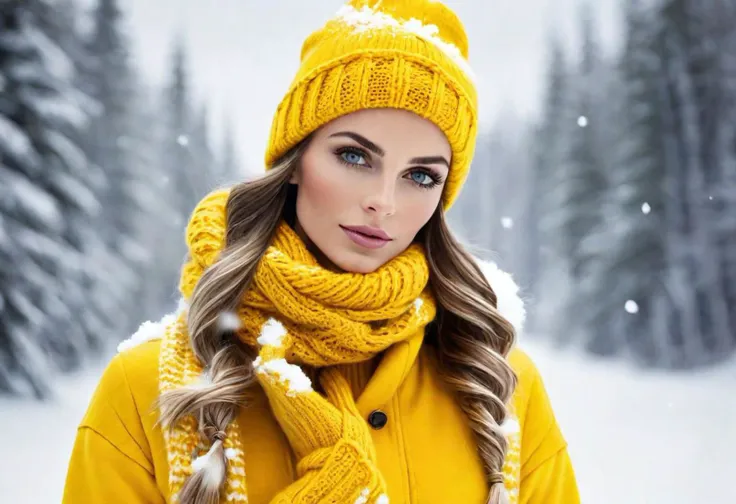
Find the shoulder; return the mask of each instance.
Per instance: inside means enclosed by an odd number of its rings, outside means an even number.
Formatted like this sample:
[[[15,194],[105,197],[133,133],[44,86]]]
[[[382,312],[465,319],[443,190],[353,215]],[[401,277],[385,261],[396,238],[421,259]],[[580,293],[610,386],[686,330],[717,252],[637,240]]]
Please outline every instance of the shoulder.
[[[162,340],[168,328],[172,326],[186,307],[184,302],[180,301],[179,306],[175,312],[166,315],[157,322],[148,321],[141,324],[136,332],[117,346],[118,352],[111,360],[103,374],[97,391],[95,395],[107,400],[111,404],[116,404],[121,407],[135,407],[143,414],[148,411],[157,398],[159,389],[159,362]],[[127,390],[128,394],[122,393]]]
[[[538,406],[549,403],[543,379],[539,369],[531,357],[522,349],[517,346],[508,355],[507,360],[517,376],[517,384],[514,396],[514,404],[520,417],[526,417],[529,412],[533,411],[538,415]]]
[[[530,356],[522,349],[516,346],[511,351],[507,357],[507,361],[517,375],[518,382],[517,383],[516,394],[520,394],[528,400],[530,392],[537,380],[541,380],[541,375],[536,365]]]
[[[113,360],[119,361],[119,367],[124,373],[128,385],[134,398],[144,402],[147,397],[158,396],[159,360],[161,345],[161,339],[152,339],[118,353]]]
[[[109,361],[102,374],[82,422],[82,426],[87,426],[101,432],[106,432],[117,423],[132,424],[141,423],[141,417],[155,400],[158,392],[158,358],[160,350],[160,340],[152,340],[127,349],[117,354]]]
[[[176,320],[184,306],[180,303],[179,309],[174,313],[164,316],[159,322],[144,322],[131,337],[120,343],[117,353],[105,367],[82,422],[82,426],[88,427],[104,435],[123,429],[132,435],[137,432],[141,435],[155,424],[156,418],[153,406],[158,396],[159,386],[159,359],[161,348],[161,341],[167,327]]]
[[[567,444],[560,429],[540,371],[530,356],[521,349],[515,348],[508,356],[508,362],[517,374],[518,382],[513,398],[513,407],[521,428],[522,446],[521,458],[524,474],[529,472],[560,451],[566,448]]]
[[[153,469],[153,449],[158,447],[159,443],[152,442],[155,438],[157,415],[153,407],[158,393],[158,369],[157,365],[160,341],[153,340],[116,354],[105,367],[78,427],[80,439],[84,439],[88,456],[99,457],[110,446],[151,473]]]

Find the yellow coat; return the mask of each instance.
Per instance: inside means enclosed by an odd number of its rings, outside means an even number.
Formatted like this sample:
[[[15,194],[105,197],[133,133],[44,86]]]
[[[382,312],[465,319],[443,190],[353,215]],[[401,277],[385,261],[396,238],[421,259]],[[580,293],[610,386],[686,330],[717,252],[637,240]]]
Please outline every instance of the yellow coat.
[[[379,361],[341,367],[351,385],[359,411],[367,420],[375,409],[383,411],[389,420],[383,428],[371,430],[380,471],[386,482],[390,504],[485,504],[488,490],[476,444],[466,418],[440,376],[434,350],[416,338],[390,346]],[[153,406],[159,392],[159,363],[161,340],[155,338],[118,353],[107,366],[78,430],[69,466],[62,504],[161,504],[170,502],[168,461],[164,441]],[[503,472],[510,474],[519,492],[511,494],[512,502],[520,504],[578,504],[580,500],[571,462],[538,370],[527,355],[517,347],[507,358],[519,378],[511,405],[520,427],[512,445],[517,456],[508,456]],[[295,480],[295,462],[291,448],[272,413],[264,393],[258,388],[252,404],[241,411],[238,420],[248,479],[248,504],[269,504],[272,498]],[[499,311],[521,331],[524,309],[514,281],[492,263],[478,262],[497,294]]]
[[[372,431],[381,472],[386,479],[391,504],[433,503],[483,504],[487,489],[473,438],[463,414],[437,374],[433,353],[428,347],[412,348],[406,343],[391,349],[371,378],[358,366],[346,374],[357,389],[367,382],[358,402],[359,409],[367,415],[379,408],[387,414],[388,422],[383,429]],[[158,364],[160,341],[155,339],[125,351],[114,357],[105,371],[79,428],[70,463],[63,499],[64,504],[101,503],[169,503],[167,461],[163,438],[152,405],[158,394]],[[557,425],[539,373],[527,355],[517,348],[508,358],[520,379],[513,401],[521,428],[521,458],[519,503],[524,504],[577,504],[579,500],[574,474],[563,437]],[[260,395],[250,407],[243,410],[239,420],[249,479],[249,504],[265,504],[293,481],[295,469],[289,445],[270,412],[265,396]]]

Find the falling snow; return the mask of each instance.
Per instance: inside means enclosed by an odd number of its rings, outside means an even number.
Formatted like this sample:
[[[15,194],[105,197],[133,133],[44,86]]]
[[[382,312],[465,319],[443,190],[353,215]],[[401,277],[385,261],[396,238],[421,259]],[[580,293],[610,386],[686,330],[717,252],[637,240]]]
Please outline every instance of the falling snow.
[[[582,127],[583,128],[587,126],[588,124],[588,118],[585,116],[579,116],[577,122],[578,126]]]
[[[636,314],[639,310],[639,306],[636,302],[632,300],[628,300],[625,304],[625,309],[628,313],[632,314]]]
[[[513,226],[513,219],[510,217],[502,217],[501,220],[501,224],[503,228],[507,229],[511,229]]]
[[[641,209],[642,213],[647,214],[649,214],[651,211],[651,207],[647,202],[643,203]]]
[[[238,315],[230,311],[225,311],[219,314],[217,321],[217,326],[220,332],[233,332],[241,329],[242,323]]]
[[[180,146],[185,147],[189,145],[189,138],[185,135],[182,134],[177,137],[177,142]]]

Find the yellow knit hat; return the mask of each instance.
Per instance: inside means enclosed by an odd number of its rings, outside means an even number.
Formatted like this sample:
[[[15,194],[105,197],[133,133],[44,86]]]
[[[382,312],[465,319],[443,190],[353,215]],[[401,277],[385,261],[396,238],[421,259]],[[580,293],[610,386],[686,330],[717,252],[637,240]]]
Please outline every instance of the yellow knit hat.
[[[444,4],[435,0],[350,0],[322,27],[307,38],[302,46],[300,67],[286,95],[278,107],[272,125],[266,156],[266,166],[270,167],[285,153],[318,128],[343,115],[367,108],[396,108],[410,111],[435,123],[445,134],[452,148],[451,168],[443,194],[443,206],[448,209],[456,198],[467,175],[475,147],[477,124],[477,95],[468,61],[468,42],[464,28],[456,15]]]

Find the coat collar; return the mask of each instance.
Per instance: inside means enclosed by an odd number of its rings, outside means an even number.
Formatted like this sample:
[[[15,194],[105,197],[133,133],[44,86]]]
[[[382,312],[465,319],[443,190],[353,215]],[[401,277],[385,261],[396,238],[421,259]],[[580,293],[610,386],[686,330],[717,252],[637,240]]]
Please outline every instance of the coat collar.
[[[386,351],[376,370],[357,400],[358,409],[364,417],[374,410],[386,404],[395,394],[412,368],[421,348],[424,337],[424,330],[413,337],[394,345]],[[524,303],[519,293],[519,288],[511,275],[500,269],[495,262],[474,258],[497,296],[497,310],[514,326],[518,338],[522,331],[526,315]]]

